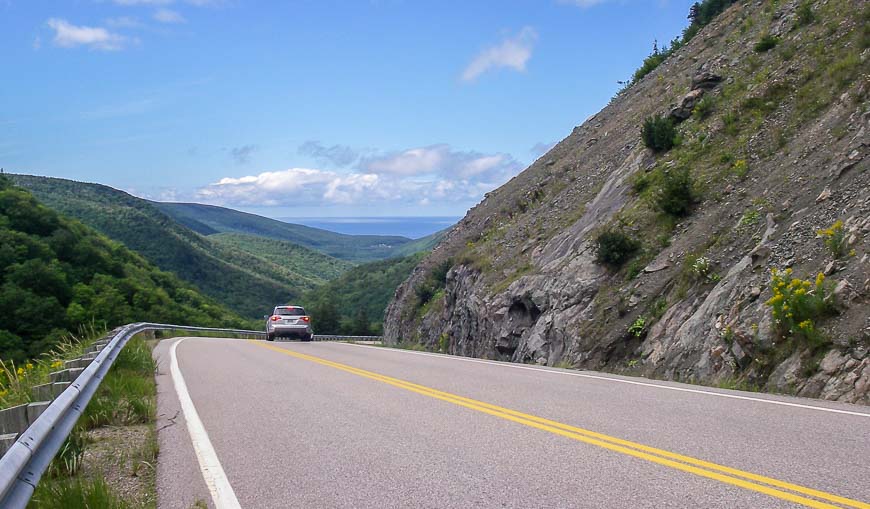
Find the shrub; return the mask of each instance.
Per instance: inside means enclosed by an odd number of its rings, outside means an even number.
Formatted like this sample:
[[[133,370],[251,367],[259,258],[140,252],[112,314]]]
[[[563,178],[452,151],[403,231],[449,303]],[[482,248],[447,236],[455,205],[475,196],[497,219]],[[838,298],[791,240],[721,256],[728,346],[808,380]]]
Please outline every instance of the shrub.
[[[696,105],[692,112],[694,117],[699,120],[703,120],[708,118],[712,113],[714,109],[715,105],[715,101],[713,97],[709,95],[705,95]]]
[[[843,258],[847,253],[848,246],[844,226],[842,220],[837,220],[832,226],[826,229],[819,230],[816,232],[823,240],[824,244],[828,247],[835,259]]]
[[[639,316],[628,329],[628,332],[632,335],[638,338],[642,337],[646,332],[646,320],[644,316]]]
[[[815,15],[812,9],[812,2],[809,0],[805,0],[798,6],[797,11],[797,27],[805,26],[811,24],[815,21]]]
[[[745,159],[739,159],[733,164],[732,169],[735,174],[738,178],[742,180],[748,174],[749,168],[747,163]]]
[[[724,130],[727,135],[733,136],[737,135],[740,130],[739,122],[739,118],[737,114],[733,112],[727,112],[723,117]]]
[[[414,290],[418,301],[418,307],[426,304],[441,290],[445,288],[446,284],[446,276],[453,264],[453,259],[446,259],[431,269],[431,270],[424,280],[417,285]]]
[[[816,345],[822,342],[822,338],[815,328],[815,320],[836,313],[833,303],[828,297],[824,274],[819,273],[814,281],[802,280],[792,276],[792,268],[781,272],[776,269],[772,269],[771,287],[773,295],[766,303],[771,309],[776,329],[782,337],[802,337],[812,344]]]
[[[645,58],[640,68],[636,70],[632,77],[631,83],[636,83],[656,68],[670,55],[671,51],[667,50],[663,51],[659,51],[656,43],[654,43],[653,52]]]
[[[642,137],[646,146],[652,149],[656,152],[663,152],[671,149],[674,145],[677,136],[677,132],[674,123],[670,118],[662,116],[653,116],[645,119],[642,129]]]
[[[617,269],[638,252],[641,246],[640,242],[630,237],[621,231],[614,229],[609,229],[600,233],[596,238],[596,252],[597,256],[596,261],[612,268]]]
[[[706,277],[711,274],[712,264],[709,258],[702,256],[695,259],[691,266],[691,270],[695,277],[699,279],[707,278]]]
[[[682,217],[689,214],[694,199],[694,188],[693,181],[687,169],[668,171],[664,173],[659,191],[656,197],[656,204],[661,211],[669,215],[676,217]]]
[[[780,40],[776,37],[766,34],[761,39],[754,47],[754,51],[759,53],[766,52],[776,47]]]

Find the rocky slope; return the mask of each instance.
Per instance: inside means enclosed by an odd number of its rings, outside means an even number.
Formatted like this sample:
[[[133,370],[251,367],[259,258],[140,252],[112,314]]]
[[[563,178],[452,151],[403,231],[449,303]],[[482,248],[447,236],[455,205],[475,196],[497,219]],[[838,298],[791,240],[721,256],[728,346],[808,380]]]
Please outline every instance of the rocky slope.
[[[740,2],[727,9],[653,71],[628,88],[517,177],[490,194],[461,221],[398,289],[384,319],[388,343],[418,343],[453,354],[609,371],[731,387],[756,388],[870,405],[870,171],[870,112],[867,105],[870,92],[870,8],[858,0],[830,0],[818,2]],[[669,115],[679,123],[675,148],[656,154],[641,142],[641,124],[651,115]],[[661,211],[661,198],[670,175],[686,171],[691,179],[692,205],[684,218]],[[603,231],[616,231],[642,246],[621,266],[603,266],[598,241]],[[778,293],[796,288],[800,298],[813,299],[815,307],[801,310],[801,326],[787,324],[793,310],[776,302],[773,288],[784,278]],[[837,257],[818,232],[842,221]],[[773,280],[771,269],[794,271]],[[819,271],[829,276],[816,286]]]

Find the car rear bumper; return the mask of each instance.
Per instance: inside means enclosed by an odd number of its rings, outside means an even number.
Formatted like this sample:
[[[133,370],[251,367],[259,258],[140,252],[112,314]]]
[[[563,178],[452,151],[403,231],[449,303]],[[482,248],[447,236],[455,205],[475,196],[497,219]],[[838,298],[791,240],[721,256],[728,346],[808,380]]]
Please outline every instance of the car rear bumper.
[[[270,325],[267,332],[277,336],[293,336],[302,337],[311,335],[312,333],[310,326],[304,325]]]

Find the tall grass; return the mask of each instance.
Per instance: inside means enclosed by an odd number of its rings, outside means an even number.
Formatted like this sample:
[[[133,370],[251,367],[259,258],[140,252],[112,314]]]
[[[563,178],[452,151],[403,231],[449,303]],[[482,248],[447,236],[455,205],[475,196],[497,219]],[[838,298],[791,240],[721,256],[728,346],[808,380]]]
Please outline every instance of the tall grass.
[[[36,359],[30,360],[18,365],[11,360],[7,361],[0,359],[0,409],[7,408],[33,401],[32,387],[49,382],[49,373],[63,369],[64,361],[73,359],[83,355],[85,349],[99,338],[105,336],[106,331],[97,327],[92,323],[80,328],[78,334],[65,336],[56,346]]]
[[[109,425],[118,426],[153,422],[156,412],[156,392],[154,376],[156,365],[151,356],[151,350],[145,339],[140,336],[135,336],[124,347],[86,409],[82,417],[82,424],[88,429]]]
[[[95,479],[79,479],[60,481],[48,479],[41,482],[38,486],[28,506],[31,509],[127,509],[131,506],[115,495],[104,479],[97,478]]]

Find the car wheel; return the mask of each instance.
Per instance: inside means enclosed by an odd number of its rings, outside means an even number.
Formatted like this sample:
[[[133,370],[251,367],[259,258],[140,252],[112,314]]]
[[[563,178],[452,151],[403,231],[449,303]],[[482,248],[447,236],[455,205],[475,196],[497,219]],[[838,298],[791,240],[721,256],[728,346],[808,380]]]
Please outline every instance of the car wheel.
[[[270,333],[267,333],[266,337],[267,341],[274,341],[275,337],[274,334]]]
[[[312,341],[313,337],[313,335],[312,334],[308,334],[302,337],[303,342],[304,341]]]

